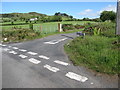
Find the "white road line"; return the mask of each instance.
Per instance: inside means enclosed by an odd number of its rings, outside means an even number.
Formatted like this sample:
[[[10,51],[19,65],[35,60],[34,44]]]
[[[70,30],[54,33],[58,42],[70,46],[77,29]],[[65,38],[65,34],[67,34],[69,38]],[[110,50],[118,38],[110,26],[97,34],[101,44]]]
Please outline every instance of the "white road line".
[[[19,49],[19,51],[26,52],[28,50],[23,49]]]
[[[10,48],[13,46],[8,46]]]
[[[17,47],[13,47],[13,49],[19,49]]]
[[[29,54],[33,55],[37,55],[37,53],[33,52],[26,52]]]
[[[13,51],[11,51],[8,53],[17,54],[17,52]]]
[[[58,64],[65,65],[63,66],[71,65],[67,63],[62,61],[57,60],[53,61]]]
[[[49,65],[45,64],[47,65],[44,65],[44,68],[46,68],[51,71],[54,72],[60,71],[59,70],[59,69],[55,67],[53,67]]]
[[[92,81],[90,84],[94,84]]]
[[[50,42],[46,42],[43,44],[54,44],[56,43]]]
[[[2,46],[8,46],[3,44],[2,44]]]
[[[6,48],[2,49],[5,51],[9,51],[11,49]]]
[[[26,58],[29,57],[22,54],[21,54],[18,56],[22,58]]]
[[[65,76],[69,77],[68,78],[76,80],[82,82],[86,82],[84,81],[88,80],[88,78],[74,73],[72,72],[68,72]]]
[[[33,58],[30,58],[29,61],[35,64],[39,64],[41,61],[38,60]]]
[[[42,55],[41,55],[38,57],[48,60],[49,58],[49,57]]]
[[[67,39],[68,38],[62,38],[64,39],[57,40],[53,40],[48,42],[44,42],[44,44],[56,44]]]

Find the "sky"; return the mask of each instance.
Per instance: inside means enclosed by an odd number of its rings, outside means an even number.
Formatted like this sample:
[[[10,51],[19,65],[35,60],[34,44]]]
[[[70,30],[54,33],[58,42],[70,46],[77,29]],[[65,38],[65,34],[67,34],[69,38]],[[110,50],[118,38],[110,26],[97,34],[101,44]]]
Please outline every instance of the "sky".
[[[98,18],[101,12],[105,10],[108,11],[115,11],[116,13],[117,2],[2,2],[2,11],[0,13],[10,13],[17,12],[21,13],[36,12],[45,14],[49,15],[53,15],[57,12],[66,13],[69,15],[71,15],[75,18],[80,18],[80,19],[85,17],[85,18],[89,17],[87,18]]]

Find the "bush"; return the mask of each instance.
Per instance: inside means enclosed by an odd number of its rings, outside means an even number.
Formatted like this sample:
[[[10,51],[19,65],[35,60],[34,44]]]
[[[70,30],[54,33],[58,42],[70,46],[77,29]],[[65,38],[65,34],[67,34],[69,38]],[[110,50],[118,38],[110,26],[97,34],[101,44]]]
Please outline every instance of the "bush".
[[[85,28],[85,26],[77,24],[76,25],[70,24],[63,24],[62,27],[63,31],[72,30],[77,29],[81,29]]]
[[[12,20],[11,22],[12,26],[14,23]]]
[[[64,24],[62,25],[63,31],[72,30],[74,29],[74,25],[72,24]]]
[[[85,28],[85,26],[77,24],[74,26],[76,29],[81,29]]]
[[[109,22],[105,22],[101,23],[97,23],[91,24],[89,23],[85,24],[85,30],[84,28],[83,32],[90,35],[94,35],[94,32],[96,28],[99,33],[99,35],[109,37],[115,37],[116,36],[115,33],[115,25],[116,27],[115,23]]]
[[[15,30],[7,31],[2,31],[2,35],[3,39],[5,38],[9,39],[6,41],[13,42],[26,40],[33,39],[37,37],[40,37],[41,36],[40,32],[35,32],[34,30],[28,29],[13,29]]]
[[[31,22],[29,25],[29,29],[33,30],[33,24]]]

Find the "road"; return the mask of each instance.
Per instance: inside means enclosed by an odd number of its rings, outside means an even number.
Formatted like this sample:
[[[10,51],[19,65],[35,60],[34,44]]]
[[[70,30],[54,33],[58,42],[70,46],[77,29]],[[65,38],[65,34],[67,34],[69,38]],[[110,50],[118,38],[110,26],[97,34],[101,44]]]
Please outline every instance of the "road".
[[[117,79],[112,78],[107,76],[104,77],[100,75],[90,71],[90,70],[83,67],[74,66],[65,53],[63,47],[63,45],[71,40],[76,37],[76,34],[75,33],[72,33],[68,34],[62,34],[50,36],[44,38],[31,41],[28,41],[20,43],[4,44],[0,44],[0,45],[2,49],[2,88],[117,88],[118,86]]]

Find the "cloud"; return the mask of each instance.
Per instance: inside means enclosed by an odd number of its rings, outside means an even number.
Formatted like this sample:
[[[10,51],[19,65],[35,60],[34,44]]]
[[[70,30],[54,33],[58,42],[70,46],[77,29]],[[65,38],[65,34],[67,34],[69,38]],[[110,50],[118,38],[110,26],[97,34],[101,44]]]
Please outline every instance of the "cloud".
[[[108,5],[108,6],[104,8],[97,12],[99,14],[104,11],[112,11],[116,12],[117,8],[117,6],[115,5]]]
[[[87,9],[79,13],[79,15],[87,15],[94,10],[91,9]]]
[[[90,9],[86,9],[85,12],[92,12],[94,10]]]
[[[106,11],[112,11],[116,12],[117,8],[117,6],[115,5],[111,5],[111,4],[107,6],[100,9],[101,10],[95,11],[91,9],[87,9],[79,13],[77,13],[83,17],[93,17],[91,18],[95,17],[99,17],[101,13],[101,12]]]

